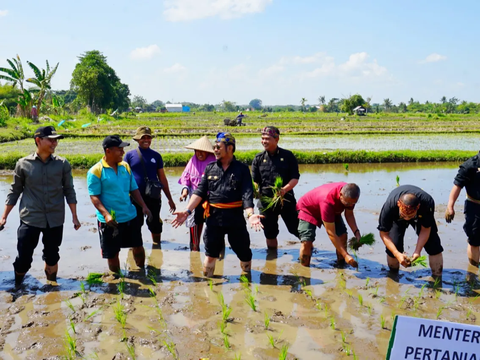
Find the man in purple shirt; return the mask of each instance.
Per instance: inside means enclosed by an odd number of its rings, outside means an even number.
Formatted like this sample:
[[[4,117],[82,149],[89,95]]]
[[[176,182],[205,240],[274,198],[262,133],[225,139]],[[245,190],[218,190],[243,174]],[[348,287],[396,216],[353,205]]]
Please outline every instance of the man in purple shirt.
[[[152,216],[150,220],[147,219],[147,225],[152,235],[152,240],[155,245],[159,245],[163,228],[163,224],[160,217],[161,201],[161,195],[158,199],[150,197],[146,193],[146,179],[159,183],[169,202],[170,212],[174,212],[176,207],[169,190],[168,182],[163,167],[163,160],[161,155],[150,148],[151,144],[153,138],[151,128],[146,126],[141,126],[136,131],[136,135],[132,138],[138,142],[138,148],[130,151],[125,155],[125,161],[129,164],[134,176],[145,204],[150,209]],[[134,204],[137,209],[137,216],[142,225],[144,219],[142,210],[140,206],[134,202]]]

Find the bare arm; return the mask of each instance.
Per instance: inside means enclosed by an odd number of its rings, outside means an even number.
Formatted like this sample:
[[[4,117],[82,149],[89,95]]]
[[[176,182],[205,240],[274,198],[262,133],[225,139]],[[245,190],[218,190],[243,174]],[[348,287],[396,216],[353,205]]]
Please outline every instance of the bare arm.
[[[402,266],[407,267],[408,265],[405,255],[401,253],[398,251],[389,234],[389,232],[380,231],[380,236],[386,247],[394,256],[399,262]]]
[[[0,226],[4,226],[6,223],[8,216],[12,209],[13,209],[14,205],[5,205],[4,211],[1,218],[0,219]]]
[[[286,194],[287,192],[291,190],[298,184],[299,180],[297,179],[291,179],[286,185],[282,187],[281,192],[282,196]]]
[[[72,215],[73,225],[74,223],[74,229],[77,230],[81,227],[81,225],[78,219],[77,214],[76,203],[70,203],[72,204],[68,204],[70,208]]]
[[[421,226],[421,228],[417,242],[417,244],[412,258],[414,259],[419,257],[421,253],[421,252],[429,238],[431,230],[431,227],[427,228]]]
[[[172,213],[176,210],[176,206],[171,195],[169,188],[168,180],[167,179],[163,168],[157,170],[157,174],[160,181],[162,185],[163,192],[164,192],[167,198],[169,203],[170,211]]]
[[[95,195],[90,195],[90,198],[92,203],[97,210],[101,213],[104,218],[107,225],[116,227],[117,225],[116,221],[114,220],[113,219],[111,215],[104,206],[99,197]]]
[[[450,223],[454,218],[455,214],[454,205],[456,201],[457,200],[462,188],[456,185],[454,185],[451,190],[447,207],[445,214],[445,218],[447,223]]]
[[[328,236],[335,247],[336,249],[343,258],[345,258],[348,253],[340,238],[336,235],[336,232],[335,223],[323,222],[325,228]]]
[[[187,206],[185,211],[178,212],[174,212],[173,215],[176,215],[176,218],[172,221],[172,225],[176,228],[183,224],[191,212],[201,203],[202,199],[203,198],[197,195],[193,194],[192,195]]]

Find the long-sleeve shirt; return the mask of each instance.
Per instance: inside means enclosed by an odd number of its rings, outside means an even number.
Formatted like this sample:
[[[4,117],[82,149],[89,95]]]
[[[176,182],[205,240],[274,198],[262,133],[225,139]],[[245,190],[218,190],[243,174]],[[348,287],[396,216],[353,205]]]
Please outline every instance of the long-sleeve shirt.
[[[213,207],[210,208],[210,216],[207,220],[207,224],[222,226],[229,226],[245,224],[245,220],[243,216],[243,209],[253,207],[253,189],[251,176],[248,167],[234,158],[226,170],[224,171],[220,161],[212,162],[206,167],[203,178],[198,187],[193,193],[212,203],[229,203],[239,201],[243,201],[243,207],[228,209],[221,209]]]
[[[36,152],[23,158],[19,159],[16,165],[14,173],[14,178],[6,200],[6,205],[15,205],[22,193],[19,210],[20,214],[20,220],[28,225],[40,228],[55,227],[63,225],[65,218],[65,208],[64,197],[69,205],[77,203],[73,182],[71,167],[67,160],[58,156],[52,155],[44,163]]]

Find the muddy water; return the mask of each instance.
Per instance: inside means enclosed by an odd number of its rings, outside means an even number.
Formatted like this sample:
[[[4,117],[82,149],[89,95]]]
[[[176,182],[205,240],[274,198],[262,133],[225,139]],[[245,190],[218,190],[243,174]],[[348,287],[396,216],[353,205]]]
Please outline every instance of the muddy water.
[[[407,135],[370,135],[298,136],[283,135],[281,141],[283,147],[294,150],[315,151],[350,150],[364,149],[373,151],[392,150],[468,150],[477,149],[480,136],[476,134],[418,134],[409,134]],[[101,139],[67,139],[60,141],[57,151],[59,155],[95,153],[101,153]],[[181,152],[191,151],[183,148],[196,138],[180,137],[158,137],[153,140],[152,148],[162,153]],[[0,152],[14,152],[28,153],[32,151],[32,143],[31,139],[0,144]],[[237,147],[239,151],[255,150],[261,148],[259,136],[242,137]]]
[[[186,228],[174,229],[169,224],[173,217],[163,208],[162,217],[165,221],[161,249],[153,247],[147,228],[142,229],[147,253],[149,278],[136,269],[127,250],[121,250],[121,262],[127,270],[125,280],[104,276],[105,283],[81,290],[81,283],[90,272],[107,272],[106,261],[101,258],[95,224],[94,210],[88,198],[84,172],[75,172],[79,217],[84,226],[75,233],[68,212],[61,251],[59,287],[48,285],[42,269],[41,244],[36,250],[31,270],[21,290],[13,291],[12,263],[16,252],[17,207],[11,213],[5,230],[0,233],[0,359],[42,359],[65,355],[64,342],[68,331],[79,355],[89,358],[110,359],[131,359],[127,346],[134,350],[136,359],[232,359],[241,354],[242,359],[278,359],[282,347],[288,347],[288,359],[347,359],[354,351],[358,359],[383,359],[387,348],[393,315],[400,314],[479,324],[480,308],[478,274],[470,276],[465,252],[466,244],[463,230],[462,201],[458,201],[456,221],[447,225],[442,218],[457,164],[352,164],[348,173],[339,165],[301,166],[301,181],[296,189],[297,198],[314,187],[330,181],[351,181],[360,185],[362,194],[356,209],[357,222],[362,233],[376,232],[378,214],[387,195],[395,186],[395,177],[399,175],[401,184],[411,183],[420,186],[435,198],[439,230],[444,248],[445,270],[442,284],[435,290],[427,269],[403,269],[398,277],[390,277],[385,267],[384,248],[380,242],[358,251],[359,269],[336,268],[333,247],[322,229],[318,231],[311,268],[304,268],[297,263],[299,245],[280,220],[279,251],[270,255],[265,250],[263,234],[250,232],[254,257],[250,285],[241,282],[238,260],[228,247],[224,259],[217,264],[216,276],[210,284],[201,275],[202,253],[191,253],[188,249],[189,236]],[[182,169],[166,169],[174,198],[178,198],[180,189],[176,182]],[[231,310],[223,336],[220,329],[222,310],[219,300],[220,293]],[[5,199],[11,174],[0,175],[0,198]],[[124,331],[114,316],[118,301],[126,315]],[[414,250],[415,234],[409,229],[406,238],[406,248],[409,253]],[[251,294],[255,299],[256,311],[252,310],[245,300]],[[119,296],[118,283],[126,283],[123,297]],[[264,323],[265,315],[271,320],[267,330]],[[226,349],[224,337],[228,341],[230,350]],[[178,209],[185,205],[177,202]]]

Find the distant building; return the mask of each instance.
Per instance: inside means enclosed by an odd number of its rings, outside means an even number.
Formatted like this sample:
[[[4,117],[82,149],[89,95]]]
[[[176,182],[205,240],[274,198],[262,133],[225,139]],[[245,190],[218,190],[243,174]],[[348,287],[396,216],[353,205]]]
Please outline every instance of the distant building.
[[[190,108],[191,107],[180,104],[167,104],[165,105],[167,112],[190,112]]]
[[[353,112],[357,115],[361,116],[366,115],[366,108],[362,106],[357,106],[357,107],[353,109]]]

